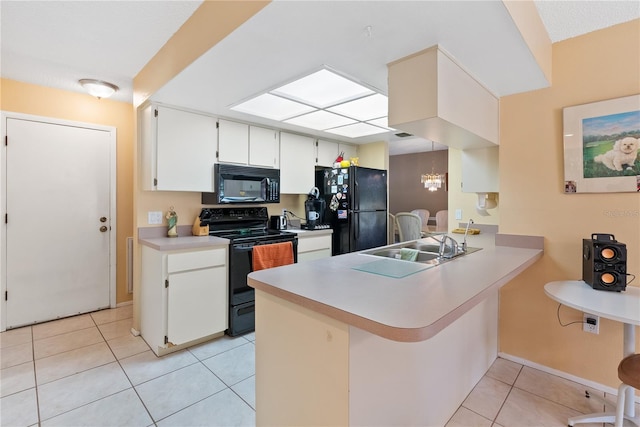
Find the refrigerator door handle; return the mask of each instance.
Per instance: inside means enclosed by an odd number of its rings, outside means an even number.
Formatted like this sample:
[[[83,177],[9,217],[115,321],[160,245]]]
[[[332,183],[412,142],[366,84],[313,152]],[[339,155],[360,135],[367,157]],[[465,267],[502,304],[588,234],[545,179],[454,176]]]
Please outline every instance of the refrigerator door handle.
[[[359,223],[358,225],[359,220],[357,215],[352,215],[353,226],[354,232],[354,241],[357,241],[359,238]]]

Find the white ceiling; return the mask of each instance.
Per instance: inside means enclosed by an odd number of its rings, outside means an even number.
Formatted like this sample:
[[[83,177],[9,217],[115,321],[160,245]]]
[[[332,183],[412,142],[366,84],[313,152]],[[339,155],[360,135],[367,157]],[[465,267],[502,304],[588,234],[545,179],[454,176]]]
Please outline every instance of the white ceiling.
[[[300,128],[287,127],[231,111],[228,107],[242,100],[327,65],[385,93],[387,89],[387,63],[436,44],[445,49],[498,97],[545,87],[546,81],[513,25],[501,1],[396,1],[274,1],[191,65],[151,98],[159,101],[209,112],[222,116],[310,133]],[[0,5],[0,69],[2,77],[72,91],[83,91],[77,81],[81,78],[95,78],[112,82],[121,88],[112,99],[131,102],[133,78],[199,5],[199,1],[19,1],[1,0]],[[535,1],[552,42],[559,41],[640,17],[640,2],[632,1]],[[430,150],[431,144],[419,138],[398,138],[392,132],[388,136],[391,155]],[[362,138],[351,142],[362,143],[379,140],[380,136],[372,139]],[[321,133],[317,136],[335,139],[334,135]]]

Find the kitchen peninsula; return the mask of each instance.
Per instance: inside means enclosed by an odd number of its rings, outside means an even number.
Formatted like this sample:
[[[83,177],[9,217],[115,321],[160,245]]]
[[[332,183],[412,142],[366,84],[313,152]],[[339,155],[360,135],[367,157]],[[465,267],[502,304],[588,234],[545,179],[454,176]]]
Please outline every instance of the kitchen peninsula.
[[[469,246],[483,249],[437,266],[417,271],[422,266],[404,261],[384,259],[360,252],[250,273],[248,284],[256,289],[256,420],[258,426],[275,425],[444,425],[497,356],[498,289],[542,257],[542,237],[487,234],[468,237]],[[380,260],[413,266],[413,273],[372,271]]]

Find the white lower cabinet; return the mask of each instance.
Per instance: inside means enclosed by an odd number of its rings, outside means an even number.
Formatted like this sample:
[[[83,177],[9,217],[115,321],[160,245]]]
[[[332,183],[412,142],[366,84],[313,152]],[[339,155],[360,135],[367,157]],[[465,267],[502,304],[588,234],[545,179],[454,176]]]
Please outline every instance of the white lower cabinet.
[[[332,238],[331,234],[327,234],[318,236],[307,236],[306,234],[311,232],[298,234],[298,262],[303,262],[332,256]]]
[[[141,335],[154,352],[160,356],[216,334],[224,332],[228,326],[228,293],[227,268],[228,248],[173,251],[159,251],[142,245],[141,316]]]

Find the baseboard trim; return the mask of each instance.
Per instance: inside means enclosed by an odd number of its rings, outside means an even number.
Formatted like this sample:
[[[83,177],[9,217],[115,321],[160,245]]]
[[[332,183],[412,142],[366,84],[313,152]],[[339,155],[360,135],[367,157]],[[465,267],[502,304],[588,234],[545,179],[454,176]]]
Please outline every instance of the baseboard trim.
[[[532,368],[572,381],[583,385],[612,395],[617,397],[617,388],[610,387],[596,382],[592,381],[558,370],[515,356],[502,352],[498,352],[498,357]],[[635,402],[640,403],[640,396],[635,395]]]

